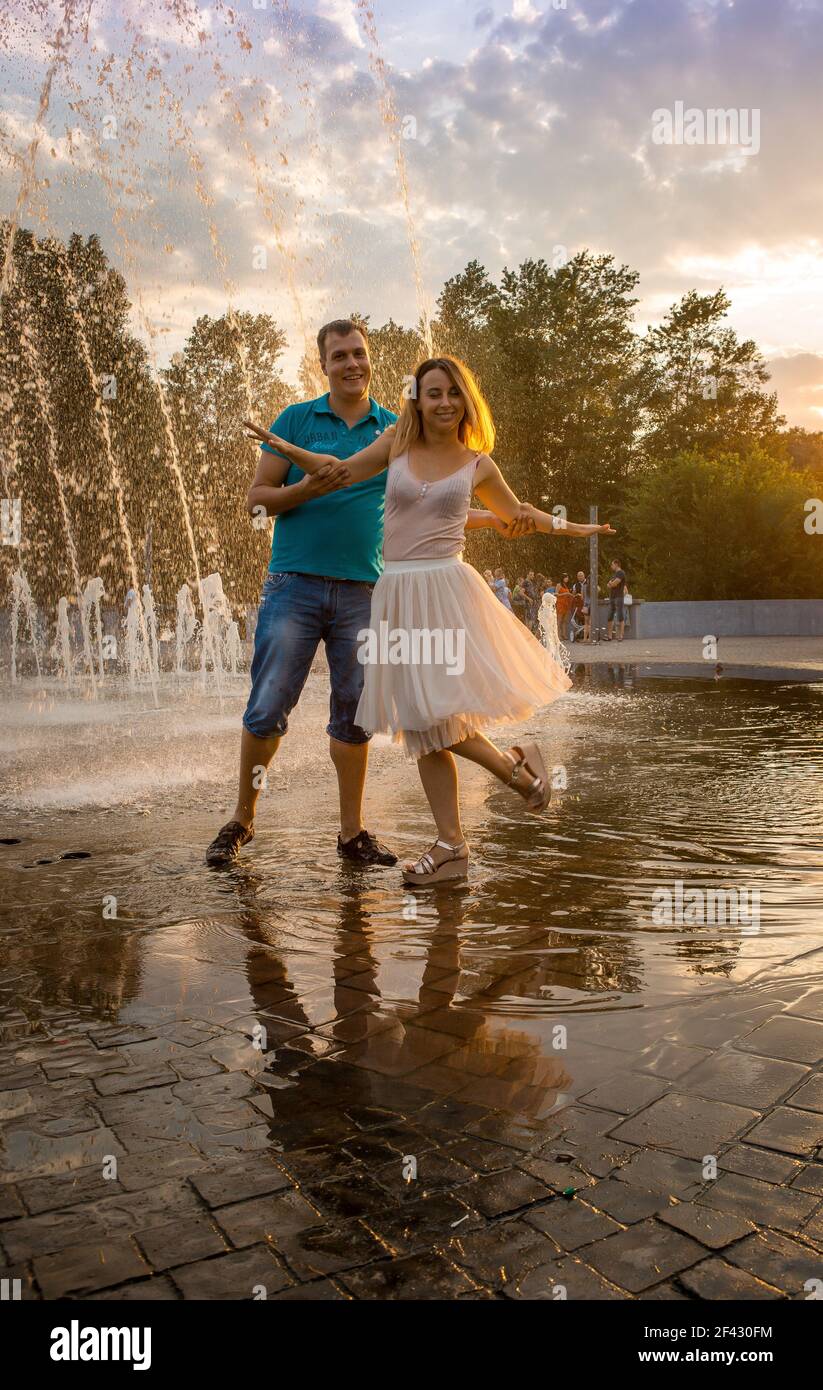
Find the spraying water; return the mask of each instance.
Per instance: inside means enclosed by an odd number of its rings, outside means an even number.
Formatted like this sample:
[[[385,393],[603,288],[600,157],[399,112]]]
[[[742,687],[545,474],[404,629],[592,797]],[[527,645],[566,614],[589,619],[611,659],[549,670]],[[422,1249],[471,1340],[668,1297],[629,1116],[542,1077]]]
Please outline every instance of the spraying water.
[[[37,628],[37,615],[29,584],[21,570],[16,570],[12,575],[11,647],[11,683],[17,683],[18,633],[20,629],[20,614],[22,609],[28,629],[36,666],[38,681],[42,681],[42,671]]]
[[[433,339],[427,298],[422,274],[420,250],[410,203],[407,171],[400,124],[386,70],[385,62],[381,54],[373,9],[369,0],[357,0],[357,9],[369,48],[369,62],[378,84],[381,118],[389,136],[394,156],[395,169],[401,200],[403,204],[420,320],[427,358],[434,355]]]

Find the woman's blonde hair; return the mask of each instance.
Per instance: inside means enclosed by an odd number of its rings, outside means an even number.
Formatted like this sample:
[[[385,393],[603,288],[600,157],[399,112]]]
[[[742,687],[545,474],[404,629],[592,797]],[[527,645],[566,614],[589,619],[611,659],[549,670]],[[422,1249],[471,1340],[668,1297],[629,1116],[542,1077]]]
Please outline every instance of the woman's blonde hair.
[[[459,359],[449,356],[426,359],[416,369],[413,382],[406,388],[391,450],[392,459],[406,452],[422,433],[418,401],[425,377],[431,370],[442,369],[460,392],[465,410],[458,428],[458,437],[465,446],[480,453],[489,453],[494,446],[495,429],[490,409],[471,370]]]

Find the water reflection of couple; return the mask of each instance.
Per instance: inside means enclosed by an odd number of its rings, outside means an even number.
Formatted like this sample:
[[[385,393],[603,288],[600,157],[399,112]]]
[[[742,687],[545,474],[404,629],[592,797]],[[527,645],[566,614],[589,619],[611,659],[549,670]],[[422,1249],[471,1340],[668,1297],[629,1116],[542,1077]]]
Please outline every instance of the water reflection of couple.
[[[389,732],[416,761],[437,828],[436,843],[402,874],[411,885],[465,877],[469,858],[460,823],[455,754],[481,765],[523,797],[529,810],[539,813],[550,801],[549,775],[534,742],[500,751],[481,731],[490,725],[522,721],[570,687],[566,673],[512,614],[505,612],[461,553],[466,529],[491,526],[512,538],[537,531],[580,536],[612,529],[565,522],[516,499],[488,452],[495,440],[491,414],[468,367],[446,356],[420,364],[398,418],[368,396],[371,371],[366,334],[349,320],[327,324],[318,335],[319,356],[331,390],[326,395],[283,410],[270,432],[248,426],[263,445],[247,506],[278,518],[255,638],[251,693],[243,722],[239,795],[235,813],[208,848],[210,864],[230,863],[251,836],[262,770],[271,762],[309,673],[320,639],[325,642],[331,679],[330,752],[338,774],[341,813],[340,854],[362,863],[396,863],[395,856],[363,828],[361,813],[369,737],[376,731]],[[386,659],[385,642],[375,642],[378,660],[364,660],[368,632],[410,640],[411,660]],[[458,636],[461,662],[414,660],[416,633],[451,650]],[[488,511],[473,511],[469,505],[475,493]]]

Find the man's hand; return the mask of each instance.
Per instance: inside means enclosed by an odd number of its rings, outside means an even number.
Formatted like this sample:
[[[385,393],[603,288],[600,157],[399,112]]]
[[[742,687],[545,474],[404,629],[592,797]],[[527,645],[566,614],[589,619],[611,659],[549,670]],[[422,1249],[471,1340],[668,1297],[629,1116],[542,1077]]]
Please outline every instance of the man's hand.
[[[350,470],[347,464],[341,461],[325,464],[314,474],[305,474],[300,485],[305,491],[307,500],[347,487],[351,480]]]
[[[513,540],[528,535],[535,534],[537,529],[531,504],[527,503],[521,503],[517,511],[508,524],[504,523],[498,528],[505,537]]]

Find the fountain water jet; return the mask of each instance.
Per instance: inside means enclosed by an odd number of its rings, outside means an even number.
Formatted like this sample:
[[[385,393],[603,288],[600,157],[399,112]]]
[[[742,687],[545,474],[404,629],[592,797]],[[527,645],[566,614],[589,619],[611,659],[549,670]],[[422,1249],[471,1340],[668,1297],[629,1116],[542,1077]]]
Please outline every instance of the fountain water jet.
[[[28,625],[29,633],[36,665],[38,681],[42,681],[42,670],[37,631],[37,615],[30,587],[22,571],[18,569],[12,575],[11,645],[11,679],[13,684],[17,684],[17,656],[20,613],[22,607]]]

